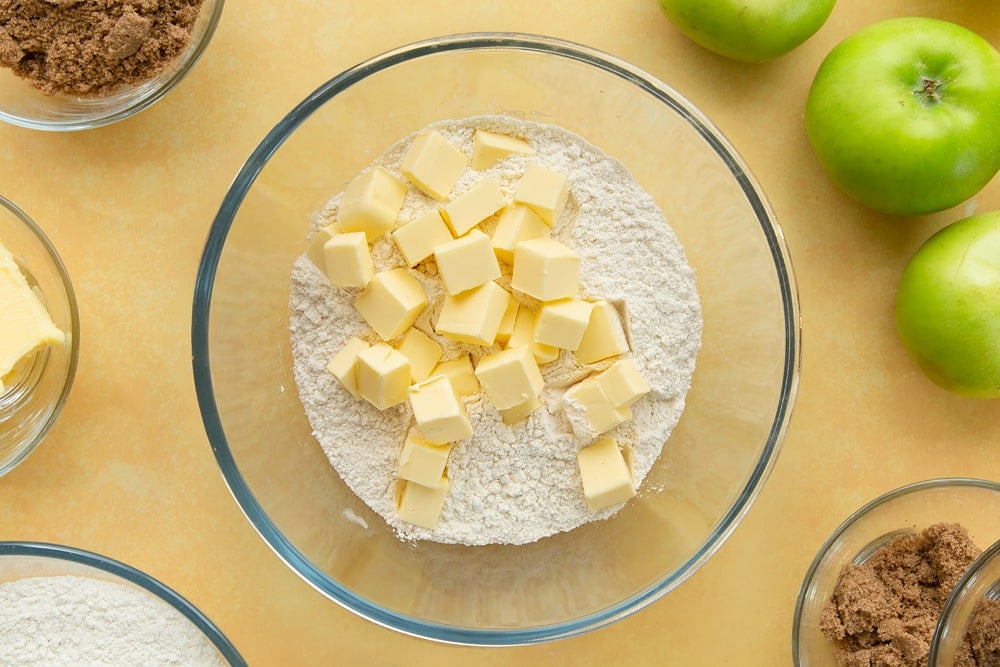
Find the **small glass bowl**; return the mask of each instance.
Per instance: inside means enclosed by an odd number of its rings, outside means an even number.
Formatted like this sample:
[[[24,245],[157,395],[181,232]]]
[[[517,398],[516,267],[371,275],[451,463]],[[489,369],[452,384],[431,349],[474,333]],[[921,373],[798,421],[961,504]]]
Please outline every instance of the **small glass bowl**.
[[[945,604],[931,643],[928,664],[932,667],[952,667],[957,653],[963,642],[970,621],[978,603],[982,600],[1000,600],[1000,540],[991,545],[970,567],[952,592]]]
[[[79,347],[79,321],[74,291],[66,270],[56,250],[39,227],[15,204],[0,195],[0,243],[11,252],[29,284],[40,293],[53,322],[65,335],[64,343],[46,347],[23,359],[17,367],[17,379],[0,391],[0,478],[21,463],[42,441],[57,418],[68,396],[76,371]]]
[[[971,538],[979,546],[989,545],[1000,538],[1000,483],[970,478],[940,478],[910,484],[889,492],[873,500],[855,512],[840,525],[822,546],[807,572],[796,603],[792,631],[793,664],[812,667],[837,665],[833,643],[820,632],[820,617],[838,583],[842,569],[847,565],[864,563],[875,551],[900,534],[915,533],[937,523],[958,523],[967,528]]]
[[[167,604],[195,627],[204,638],[213,645],[225,664],[233,666],[243,666],[247,664],[235,647],[214,623],[183,597],[156,579],[128,565],[102,555],[66,546],[32,542],[0,542],[0,584],[31,577],[73,576],[90,578],[121,585],[150,594]]]
[[[26,128],[51,131],[77,131],[104,126],[127,118],[149,107],[165,95],[184,78],[198,60],[210,42],[222,14],[224,0],[204,0],[187,47],[176,59],[155,76],[140,85],[125,85],[109,95],[97,97],[80,97],[68,95],[47,95],[5,68],[0,68],[0,120]]]

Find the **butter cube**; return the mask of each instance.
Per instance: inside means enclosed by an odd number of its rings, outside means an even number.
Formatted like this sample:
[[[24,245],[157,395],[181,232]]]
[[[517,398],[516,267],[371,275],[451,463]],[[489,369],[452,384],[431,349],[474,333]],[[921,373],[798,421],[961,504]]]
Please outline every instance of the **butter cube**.
[[[524,205],[531,209],[550,227],[556,223],[568,200],[568,184],[566,176],[560,173],[544,167],[538,164],[533,164],[527,168],[519,181],[514,196],[514,203]]]
[[[434,246],[447,242],[453,238],[439,211],[435,209],[392,231],[392,237],[408,265],[412,267],[431,256]]]
[[[443,376],[436,376],[410,387],[409,392],[410,401],[416,425],[425,439],[432,444],[441,444],[465,439],[472,435],[473,430],[463,404],[453,389],[449,379]]]
[[[505,344],[509,342],[510,337],[513,332],[518,312],[520,308],[519,302],[511,296],[506,310],[501,320],[497,334],[495,339],[497,343]]]
[[[400,457],[398,472],[399,478],[425,486],[432,487],[437,486],[444,474],[451,447],[447,445],[434,445],[422,437],[415,429],[411,429],[407,435]]]
[[[445,295],[441,312],[435,326],[436,332],[457,341],[486,346],[493,345],[502,319],[509,303],[510,294],[495,282],[487,282],[486,284],[453,296]]]
[[[483,170],[490,168],[500,160],[511,155],[531,155],[533,151],[528,142],[522,139],[479,129],[474,133],[473,140],[472,169]]]
[[[407,357],[410,365],[412,382],[420,382],[428,377],[443,355],[443,351],[440,345],[426,334],[418,329],[410,327],[404,335],[397,348],[402,353]]]
[[[444,376],[448,378],[457,395],[461,397],[474,396],[480,392],[480,384],[475,374],[470,355],[467,353],[455,359],[439,362],[431,373],[429,377]]]
[[[336,228],[336,223],[332,223],[319,229],[311,241],[306,251],[307,256],[319,270],[326,274],[325,244],[338,232]]]
[[[639,372],[634,363],[631,359],[626,358],[617,361],[608,369],[597,376],[597,380],[611,404],[619,408],[630,405],[650,391],[649,385]]]
[[[326,366],[328,370],[356,400],[361,398],[358,388],[358,377],[357,370],[359,353],[370,348],[367,342],[353,336],[333,357]]]
[[[359,395],[379,409],[383,410],[407,400],[410,383],[410,372],[409,363],[404,355],[385,343],[377,343],[357,354],[357,384]]]
[[[418,134],[401,162],[400,171],[422,191],[433,198],[440,200],[446,199],[460,176],[468,164],[468,160],[460,150],[453,146],[438,132],[431,131]]]
[[[376,273],[368,285],[355,299],[355,306],[361,316],[383,340],[387,341],[396,338],[409,328],[427,305],[426,293],[418,281],[404,267]]]
[[[538,397],[542,390],[544,383],[536,361],[527,347],[517,347],[492,354],[482,358],[476,368],[476,374],[486,395],[498,410],[509,409]]]
[[[492,178],[485,178],[474,185],[465,192],[447,204],[442,210],[441,215],[455,236],[461,236],[505,206],[506,201],[497,181]]]
[[[9,387],[16,385],[23,364],[29,360],[32,353],[51,345],[62,343],[66,335],[55,325],[40,295],[40,291],[30,286],[13,253],[0,244],[0,381]],[[8,421],[18,410],[15,402],[13,410],[3,409],[2,429],[5,441],[9,443],[17,430],[15,420]],[[37,409],[28,405],[25,409]]]
[[[513,288],[542,301],[550,301],[577,296],[579,284],[580,257],[574,250],[555,240],[548,238],[535,238],[520,242],[515,246],[512,279]]]
[[[492,244],[494,252],[500,260],[509,265],[514,262],[514,249],[519,242],[535,238],[550,236],[552,230],[536,214],[526,207],[522,206],[513,206],[505,209],[499,219],[492,237]]]
[[[542,405],[541,399],[536,397],[513,407],[499,411],[504,424],[511,425],[518,423],[526,419],[537,409]]]
[[[536,342],[534,337],[536,318],[536,313],[525,306],[521,306],[516,316],[514,328],[507,343],[507,348],[526,347],[531,351],[538,364],[544,364],[557,360],[560,353],[558,348]]]
[[[365,232],[351,232],[334,234],[324,245],[325,267],[325,272],[332,286],[337,287],[365,287],[372,278],[375,271],[373,262],[369,250]]]
[[[563,397],[564,412],[576,436],[590,439],[614,428],[632,416],[627,407],[619,409],[612,404],[595,378],[587,378],[567,390]]]
[[[478,230],[473,230],[465,236],[451,240],[434,247],[434,254],[440,275],[448,294],[455,295],[501,277],[500,268],[491,246],[489,236]]]
[[[342,194],[338,212],[337,229],[340,233],[364,232],[369,243],[394,227],[398,213],[403,203],[407,189],[406,185],[382,167],[375,167],[365,171],[349,184]]]
[[[614,439],[609,437],[600,440],[592,445],[582,448],[578,454],[578,461],[586,502],[592,511],[598,511],[624,502],[636,495],[629,468],[621,451]]]
[[[579,363],[587,364],[623,354],[629,351],[628,344],[618,311],[613,305],[602,299],[594,303],[589,323],[578,348],[575,352],[576,359]]]
[[[535,341],[539,343],[573,351],[578,349],[590,321],[593,303],[575,299],[565,299],[557,301],[543,303],[539,310],[535,327],[534,336]]]
[[[434,528],[440,516],[449,486],[448,478],[443,475],[436,486],[427,486],[408,481],[404,482],[404,487],[400,497],[400,502],[397,512],[400,519],[406,522],[429,529]]]

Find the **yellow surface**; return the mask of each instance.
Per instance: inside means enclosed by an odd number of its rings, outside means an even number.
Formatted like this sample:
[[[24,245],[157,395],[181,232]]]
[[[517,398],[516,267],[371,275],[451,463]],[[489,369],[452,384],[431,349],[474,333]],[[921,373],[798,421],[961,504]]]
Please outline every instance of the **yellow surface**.
[[[789,665],[791,615],[802,576],[820,543],[852,510],[881,492],[920,479],[951,474],[1000,479],[1000,403],[962,399],[939,390],[921,377],[896,340],[890,316],[895,286],[906,259],[932,231],[972,210],[1000,209],[1000,179],[996,179],[967,206],[910,221],[893,220],[866,211],[835,190],[821,172],[805,140],[801,112],[812,74],[827,51],[855,28],[892,15],[919,14],[959,21],[1000,46],[1000,15],[993,1],[840,0],[825,27],[803,47],[768,66],[749,66],[723,60],[686,41],[662,16],[654,0],[494,1],[413,0],[406,3],[335,0],[229,0],[216,38],[190,77],[154,107],[125,122],[90,132],[60,135],[0,126],[0,190],[34,217],[58,247],[75,283],[81,314],[80,370],[64,413],[41,448],[0,483],[0,539],[45,540],[95,550],[142,568],[187,596],[220,625],[252,665],[662,665]],[[703,569],[666,598],[613,626],[582,637],[539,646],[500,650],[437,646],[379,628],[339,608],[299,580],[256,536],[224,486],[201,425],[191,374],[190,311],[196,270],[205,237],[219,203],[242,162],[274,123],[315,87],[349,65],[403,43],[445,33],[485,30],[531,31],[582,42],[629,60],[675,87],[709,115],[740,151],[764,187],[783,226],[799,281],[804,347],[800,392],[787,440],[767,486],[741,526]]]

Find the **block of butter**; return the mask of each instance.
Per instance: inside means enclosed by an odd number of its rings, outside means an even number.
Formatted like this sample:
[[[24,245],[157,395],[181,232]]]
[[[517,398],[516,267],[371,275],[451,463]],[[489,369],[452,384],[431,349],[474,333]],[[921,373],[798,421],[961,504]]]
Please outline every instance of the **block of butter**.
[[[646,394],[650,392],[650,387],[647,382],[639,372],[632,359],[626,358],[617,361],[609,368],[597,376],[597,380],[611,404],[618,408],[627,407]]]
[[[431,256],[435,246],[450,241],[453,237],[441,216],[439,210],[435,209],[403,225],[392,232],[392,237],[408,265],[412,267]]]
[[[593,303],[574,298],[543,303],[538,312],[535,328],[534,337],[535,341],[542,344],[573,351],[577,350],[582,340],[590,320]]]
[[[636,495],[629,467],[616,441],[609,437],[600,440],[592,445],[582,448],[578,454],[578,463],[586,502],[592,511],[598,511],[625,502]]]
[[[382,167],[374,167],[363,172],[349,184],[342,194],[339,205],[336,228],[340,233],[364,232],[369,242],[373,241],[394,227],[398,213],[403,203],[407,189],[406,185]]]
[[[418,430],[411,428],[406,437],[399,460],[398,474],[399,478],[429,487],[437,486],[444,475],[451,446],[447,444],[441,445],[432,444],[422,437]]]
[[[520,308],[520,303],[512,296],[510,296],[509,302],[499,326],[495,340],[496,343],[507,344],[514,330],[515,325],[518,312]]]
[[[365,287],[374,275],[375,269],[370,253],[365,233],[361,232],[336,233],[324,244],[325,272],[332,286],[336,287],[359,288]]]
[[[555,347],[536,342],[534,338],[536,319],[536,313],[526,306],[521,305],[518,310],[512,332],[507,342],[507,348],[526,347],[531,351],[536,361],[540,365],[554,361],[560,357],[560,350]]]
[[[473,430],[463,403],[455,392],[448,378],[442,375],[432,377],[422,382],[412,385],[409,390],[409,398],[417,428],[427,441],[434,444],[441,444],[462,440],[472,435]]]
[[[575,352],[576,361],[583,364],[589,364],[623,354],[629,351],[629,346],[619,314],[616,308],[607,301],[600,300],[594,303],[589,322],[579,346]]]
[[[591,439],[614,428],[631,417],[631,413],[627,406],[617,408],[612,404],[595,378],[590,377],[569,388],[563,395],[564,412],[575,434],[579,437]]]
[[[356,337],[352,337],[347,342],[332,358],[325,367],[356,400],[361,398],[358,388],[358,379],[357,370],[359,353],[369,348],[369,344]]]
[[[510,294],[495,282],[490,281],[485,284],[453,296],[446,294],[435,328],[437,333],[460,342],[486,346],[493,346],[501,322],[509,304]]]
[[[306,254],[315,266],[326,275],[326,268],[325,245],[333,236],[338,233],[336,222],[327,225],[319,229],[312,239],[306,251]]]
[[[528,347],[516,347],[492,354],[482,358],[476,368],[476,374],[486,395],[498,410],[509,409],[536,398],[541,394],[544,384],[538,365]]]
[[[490,238],[478,229],[474,229],[464,236],[446,242],[434,247],[433,252],[442,281],[448,294],[455,295],[501,277],[500,268],[492,249]]]
[[[485,178],[444,206],[441,212],[443,218],[456,237],[463,235],[481,222],[487,219],[506,205],[506,201],[498,182],[492,178]]]
[[[383,340],[389,341],[402,335],[414,322],[427,305],[426,293],[418,281],[404,267],[376,273],[365,289],[360,292],[355,300],[355,307],[361,316]]]
[[[405,522],[433,530],[441,514],[449,486],[449,480],[443,475],[436,486],[427,486],[404,480],[397,510],[398,517]]]
[[[6,384],[10,384],[9,376],[19,361],[35,351],[64,341],[64,334],[53,322],[50,315],[36,293],[32,290],[11,253],[0,244],[0,381],[8,377]]]
[[[410,371],[408,359],[397,350],[384,343],[378,343],[357,353],[357,392],[366,400],[380,410],[384,410],[407,400],[410,383]]]
[[[414,139],[401,163],[400,169],[404,176],[412,182],[424,193],[438,200],[445,200],[468,164],[468,160],[460,150],[453,146],[437,131],[420,132]]]
[[[470,354],[466,353],[454,359],[439,362],[428,377],[443,375],[449,379],[456,394],[462,397],[474,396],[480,392],[480,384],[475,374]]]
[[[505,209],[500,216],[492,236],[493,249],[499,260],[509,265],[513,264],[514,250],[515,246],[522,241],[542,237],[550,237],[551,229],[533,212],[525,206],[512,206]]]
[[[502,159],[511,155],[531,155],[533,151],[529,143],[522,139],[479,129],[474,133],[473,140],[472,169],[483,170],[490,168]]]
[[[443,356],[443,351],[440,345],[426,334],[418,329],[409,328],[398,343],[397,349],[406,356],[410,364],[411,382],[419,382],[427,378]]]
[[[568,200],[568,183],[565,175],[537,164],[532,164],[525,171],[518,183],[513,199],[515,204],[522,204],[534,211],[545,223],[551,227],[557,222]]]
[[[579,284],[580,257],[573,249],[553,239],[543,237],[531,239],[520,242],[515,246],[511,287],[542,301],[550,301],[577,296]]]
[[[512,425],[524,421],[537,409],[542,405],[541,399],[537,397],[528,400],[520,404],[507,409],[499,410],[503,423],[507,425]]]

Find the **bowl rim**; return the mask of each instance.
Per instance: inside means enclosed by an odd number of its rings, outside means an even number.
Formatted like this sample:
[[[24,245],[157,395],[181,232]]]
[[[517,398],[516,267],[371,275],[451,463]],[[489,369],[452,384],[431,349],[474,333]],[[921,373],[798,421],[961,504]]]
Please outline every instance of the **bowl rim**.
[[[608,625],[651,604],[693,575],[724,543],[739,524],[759,494],[774,465],[789,424],[797,392],[801,359],[799,308],[794,274],[782,230],[759,184],[733,146],[703,113],[673,88],[635,66],[615,56],[584,45],[557,38],[524,33],[500,32],[477,32],[441,36],[410,43],[375,56],[341,72],[309,94],[274,126],[250,155],[232,183],[211,226],[198,269],[192,311],[192,361],[196,392],[205,429],[226,484],[252,526],[282,561],[317,591],[341,606],[377,624],[413,636],[451,644],[491,646],[524,645],[574,636]],[[589,65],[630,83],[672,109],[697,132],[728,168],[750,205],[765,238],[777,276],[784,327],[784,355],[779,394],[773,420],[758,457],[743,486],[701,547],[681,566],[639,592],[603,610],[562,622],[521,629],[475,629],[430,622],[385,609],[351,592],[316,567],[278,529],[266,515],[240,473],[227,442],[213,394],[209,348],[209,315],[215,274],[228,232],[242,201],[264,166],[292,132],[326,102],[366,77],[397,64],[449,51],[508,50],[543,53]]]
[[[967,477],[943,477],[912,482],[886,492],[869,501],[853,512],[837,527],[823,543],[812,560],[803,578],[796,600],[793,616],[791,642],[793,664],[798,665],[802,664],[800,653],[800,634],[807,594],[817,577],[819,569],[833,545],[861,519],[871,511],[897,498],[926,490],[953,487],[972,487],[1000,493],[1000,483],[984,479]]]
[[[247,663],[230,641],[214,623],[193,604],[173,589],[152,576],[130,565],[104,555],[70,546],[44,542],[20,541],[0,541],[0,560],[9,556],[21,556],[71,562],[84,565],[105,572],[139,587],[170,605],[195,625],[233,667],[245,667]]]
[[[970,586],[978,577],[982,569],[995,560],[1000,559],[1000,539],[990,545],[983,552],[969,567],[955,586],[947,598],[941,612],[931,640],[928,658],[928,665],[937,665],[939,661],[938,653],[941,645],[946,639],[945,630],[951,630],[950,625],[951,618],[959,604],[969,593]],[[963,627],[959,642],[964,636],[966,627]]]
[[[68,361],[61,390],[45,423],[29,444],[23,445],[7,460],[0,459],[0,477],[4,476],[26,460],[31,453],[40,445],[56,422],[68,398],[75,379],[79,358],[80,324],[78,306],[73,285],[67,270],[56,248],[42,229],[25,211],[4,196],[0,194],[0,206],[18,220],[41,244],[57,273],[64,288],[69,314],[70,331],[64,332],[69,336]],[[16,250],[8,249],[16,255]]]
[[[186,77],[200,59],[213,37],[222,15],[225,0],[215,0],[202,37],[190,51],[179,54],[177,58],[182,59],[181,66],[154,88],[136,98],[125,106],[109,111],[64,119],[49,119],[45,120],[0,110],[0,120],[19,127],[36,130],[55,132],[68,132],[99,128],[128,118],[150,107],[161,99]]]

